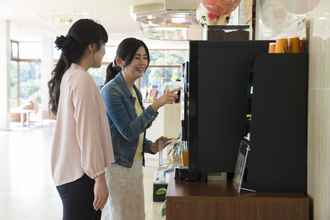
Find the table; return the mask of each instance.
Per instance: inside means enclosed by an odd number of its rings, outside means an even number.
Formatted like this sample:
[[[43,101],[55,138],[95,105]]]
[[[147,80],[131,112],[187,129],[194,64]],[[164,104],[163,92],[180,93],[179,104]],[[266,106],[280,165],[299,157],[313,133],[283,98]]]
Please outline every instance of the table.
[[[303,194],[268,194],[248,193],[244,192],[240,194],[235,191],[233,187],[225,182],[213,183],[188,183],[176,181],[172,178],[168,185],[166,204],[166,219],[169,220],[252,220],[309,220],[309,198]]]

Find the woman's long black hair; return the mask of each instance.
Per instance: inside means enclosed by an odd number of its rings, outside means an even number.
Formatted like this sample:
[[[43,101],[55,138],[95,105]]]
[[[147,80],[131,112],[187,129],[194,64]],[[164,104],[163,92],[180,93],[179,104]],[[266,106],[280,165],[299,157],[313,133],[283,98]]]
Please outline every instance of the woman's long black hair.
[[[146,52],[148,61],[148,66],[150,62],[150,57],[148,48],[144,42],[138,39],[134,38],[127,38],[123,40],[122,40],[120,44],[118,46],[116,53],[116,58],[120,58],[124,61],[125,65],[123,66],[128,66],[132,61],[137,51],[141,46],[144,47]],[[115,62],[111,62],[108,66],[106,71],[106,75],[105,84],[114,78],[121,70],[120,66],[116,65],[116,63]]]
[[[60,93],[60,87],[61,81],[66,70],[70,67],[72,63],[79,63],[87,47],[91,44],[95,44],[98,49],[104,44],[108,41],[108,35],[104,27],[92,20],[88,19],[80,19],[73,24],[69,30],[67,35],[58,37],[55,42],[57,48],[63,51],[61,52],[60,58],[51,74],[52,75],[51,79],[48,83],[49,93],[50,98],[49,101],[49,107],[51,112],[56,115],[58,108]]]

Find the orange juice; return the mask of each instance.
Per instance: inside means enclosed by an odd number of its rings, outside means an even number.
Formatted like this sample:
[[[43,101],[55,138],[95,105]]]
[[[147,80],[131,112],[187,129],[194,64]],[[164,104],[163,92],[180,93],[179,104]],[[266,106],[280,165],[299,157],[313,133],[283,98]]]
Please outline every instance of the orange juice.
[[[188,167],[189,163],[189,154],[188,150],[183,150],[181,154],[181,163],[183,167]]]

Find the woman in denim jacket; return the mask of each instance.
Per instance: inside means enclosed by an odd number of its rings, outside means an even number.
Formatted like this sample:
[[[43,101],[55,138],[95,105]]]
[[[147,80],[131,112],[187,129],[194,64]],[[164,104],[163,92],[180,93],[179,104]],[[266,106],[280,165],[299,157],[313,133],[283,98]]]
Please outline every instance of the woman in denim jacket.
[[[157,99],[155,99],[151,105],[145,109],[142,103],[142,97],[140,92],[134,84],[144,73],[150,62],[149,50],[143,41],[133,38],[125,38],[119,45],[116,54],[115,61],[108,66],[107,71],[106,83],[102,89],[101,93],[105,103],[109,123],[111,130],[113,146],[115,158],[115,165],[108,169],[106,172],[109,190],[111,195],[109,202],[111,220],[145,220],[142,166],[144,162],[144,153],[149,153],[154,154],[163,149],[168,144],[169,138],[161,137],[154,142],[147,140],[145,134],[146,130],[151,124],[158,114],[158,110],[162,105],[173,103],[176,97],[176,91],[166,91],[164,95]],[[105,215],[102,219],[106,219]]]

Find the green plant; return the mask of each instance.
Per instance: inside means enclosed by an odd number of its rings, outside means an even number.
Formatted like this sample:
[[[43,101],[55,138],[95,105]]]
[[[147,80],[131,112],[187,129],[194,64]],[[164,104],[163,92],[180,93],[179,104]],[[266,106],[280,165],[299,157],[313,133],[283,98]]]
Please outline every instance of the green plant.
[[[162,205],[161,210],[161,216],[164,217],[166,216],[166,199],[165,201]]]

